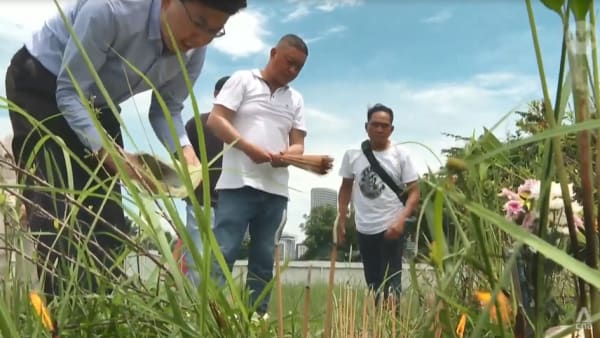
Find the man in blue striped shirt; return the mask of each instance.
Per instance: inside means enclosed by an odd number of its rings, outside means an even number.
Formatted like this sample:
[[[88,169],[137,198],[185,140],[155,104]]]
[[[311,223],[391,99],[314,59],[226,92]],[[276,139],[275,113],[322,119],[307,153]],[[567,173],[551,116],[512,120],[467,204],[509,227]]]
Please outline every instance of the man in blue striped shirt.
[[[86,243],[89,255],[83,261],[97,269],[102,276],[119,277],[113,268],[115,255],[121,250],[123,236],[127,229],[121,202],[119,185],[115,184],[117,169],[115,160],[108,155],[102,133],[115,145],[124,158],[127,174],[143,182],[148,180],[137,171],[132,157],[124,151],[118,112],[110,108],[112,101],[119,111],[118,105],[138,93],[154,88],[149,111],[149,118],[155,134],[172,154],[180,144],[185,162],[196,166],[199,162],[189,141],[181,117],[183,102],[189,94],[183,75],[184,67],[193,85],[199,75],[204,62],[206,44],[225,34],[224,26],[230,16],[246,6],[246,0],[79,0],[63,12],[74,33],[73,37],[60,15],[48,20],[13,57],[6,76],[7,98],[26,112],[26,116],[13,106],[10,110],[11,123],[14,131],[13,152],[19,167],[34,175],[22,175],[30,227],[38,239],[39,272],[44,282],[45,292],[50,295],[59,293],[70,264],[78,258],[74,243]],[[79,281],[82,288],[98,291],[98,279],[80,273]],[[45,138],[49,133],[59,137],[62,141]],[[167,109],[163,110],[158,101],[161,96]],[[177,50],[183,60],[183,68],[178,60]],[[150,83],[146,82],[138,73],[144,74]],[[170,127],[170,118],[174,126],[174,134]],[[55,190],[40,189],[49,186]],[[100,165],[100,170],[91,174]]]

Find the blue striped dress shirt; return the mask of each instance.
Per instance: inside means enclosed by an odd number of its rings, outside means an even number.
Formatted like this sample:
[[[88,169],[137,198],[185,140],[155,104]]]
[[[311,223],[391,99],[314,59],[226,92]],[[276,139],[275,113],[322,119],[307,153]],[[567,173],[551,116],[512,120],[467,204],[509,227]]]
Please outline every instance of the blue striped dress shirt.
[[[186,134],[181,115],[184,100],[189,95],[177,57],[165,47],[161,34],[160,22],[161,0],[80,0],[65,10],[65,14],[113,102],[119,104],[136,94],[152,89],[121,59],[124,58],[148,77],[162,97],[174,122],[178,140],[182,146],[190,144]],[[57,15],[45,22],[42,28],[33,34],[31,39],[26,42],[26,48],[44,67],[57,76],[56,98],[59,109],[72,129],[76,132],[83,144],[93,151],[99,150],[102,145],[100,135],[79,96],[68,72],[67,67],[88,100],[93,99],[94,107],[105,107],[107,101],[100,92],[84,60],[61,17]],[[170,152],[175,152],[175,143],[165,115],[153,93],[149,113],[150,123],[157,136]],[[182,55],[190,80],[194,83],[201,71],[204,61],[206,48],[189,50]]]

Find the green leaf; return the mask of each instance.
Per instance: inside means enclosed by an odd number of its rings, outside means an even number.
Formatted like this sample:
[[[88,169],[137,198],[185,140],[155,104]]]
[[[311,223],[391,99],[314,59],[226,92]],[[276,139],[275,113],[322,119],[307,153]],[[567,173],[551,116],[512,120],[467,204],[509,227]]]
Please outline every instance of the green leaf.
[[[564,0],[541,0],[542,3],[547,7],[552,10],[556,12],[561,16],[562,16],[562,7],[564,4]]]
[[[531,233],[528,232],[519,226],[507,220],[500,215],[487,209],[480,204],[469,201],[463,196],[457,193],[449,193],[449,195],[456,203],[460,203],[466,209],[480,217],[486,219],[515,240],[523,243],[534,249],[546,257],[587,282],[596,287],[600,287],[600,271],[591,268],[584,263],[572,257],[563,251]]]
[[[20,337],[15,324],[11,317],[10,313],[7,309],[6,305],[3,300],[0,300],[0,332],[2,337]]]
[[[573,0],[575,1],[570,1],[569,4],[570,9],[573,13],[577,21],[581,20],[585,20],[585,18],[589,10],[592,3],[592,0]]]
[[[444,198],[444,194],[441,190],[437,190],[435,195],[434,202],[434,216],[433,220],[434,224],[434,243],[432,243],[431,254],[432,261],[440,268],[442,267],[443,259],[446,251],[446,247],[444,234],[443,229],[443,214]]]
[[[485,162],[479,165],[479,173],[480,179],[481,181],[485,181],[487,179],[487,175],[489,167],[489,164]]]

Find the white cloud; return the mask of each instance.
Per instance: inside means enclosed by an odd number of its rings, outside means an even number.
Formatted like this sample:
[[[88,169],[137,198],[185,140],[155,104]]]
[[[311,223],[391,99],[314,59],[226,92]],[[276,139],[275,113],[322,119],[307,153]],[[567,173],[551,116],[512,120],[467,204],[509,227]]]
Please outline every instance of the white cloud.
[[[445,9],[447,10],[442,10],[437,12],[432,15],[425,18],[421,20],[422,23],[431,24],[441,24],[446,22],[453,17],[453,13],[449,10]]]
[[[244,57],[265,51],[268,47],[263,39],[270,33],[265,29],[266,21],[266,17],[258,11],[248,10],[243,10],[230,18],[226,25],[226,32],[225,36],[214,40],[211,45],[218,50],[234,57]]]
[[[330,28],[326,31],[327,33],[332,34],[339,33],[344,31],[347,30],[347,27],[343,25],[337,25]]]
[[[317,4],[317,9],[318,9],[325,12],[330,12],[338,8],[345,7],[351,7],[360,5],[364,2],[361,0],[326,0],[322,1],[317,1],[318,5]]]
[[[308,38],[305,41],[310,44],[310,43],[314,43],[334,35],[339,34],[347,30],[347,27],[343,25],[336,25],[326,30],[322,33],[316,37]]]
[[[315,9],[322,12],[331,12],[339,8],[348,7],[352,7],[361,5],[365,2],[362,0],[288,0],[288,2],[296,5],[296,7],[284,17],[283,22],[295,21],[305,17],[312,13],[311,8]]]
[[[342,126],[346,125],[346,122],[341,118],[331,113],[323,111],[309,107],[308,107],[303,111],[308,120],[315,124],[327,125],[327,128]]]
[[[0,13],[0,20],[3,24],[3,29],[1,34],[7,37],[20,40],[27,36],[35,30],[41,27],[45,20],[58,13],[56,6],[54,1],[47,1],[43,2],[39,1],[7,1],[2,4],[3,9]],[[62,9],[67,5],[74,1],[72,0],[63,1],[59,0],[58,2]]]
[[[288,22],[298,20],[310,14],[310,11],[307,5],[303,3],[301,3],[281,21],[286,22]]]

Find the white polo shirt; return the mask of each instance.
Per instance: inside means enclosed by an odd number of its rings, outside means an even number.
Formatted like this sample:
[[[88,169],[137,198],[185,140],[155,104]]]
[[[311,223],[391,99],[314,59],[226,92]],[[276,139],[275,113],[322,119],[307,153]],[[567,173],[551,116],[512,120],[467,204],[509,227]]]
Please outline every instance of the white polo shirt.
[[[258,69],[235,72],[226,82],[214,102],[235,112],[233,117],[232,124],[245,140],[276,154],[289,148],[289,135],[292,129],[306,131],[305,121],[303,112],[304,104],[301,94],[289,86],[282,87],[271,93],[270,89],[262,77]],[[256,164],[243,152],[235,148],[231,148],[223,154],[222,165],[223,169],[216,186],[216,190],[241,188],[247,186],[270,193],[288,197],[288,186],[289,174],[287,168],[273,168],[270,163]]]

